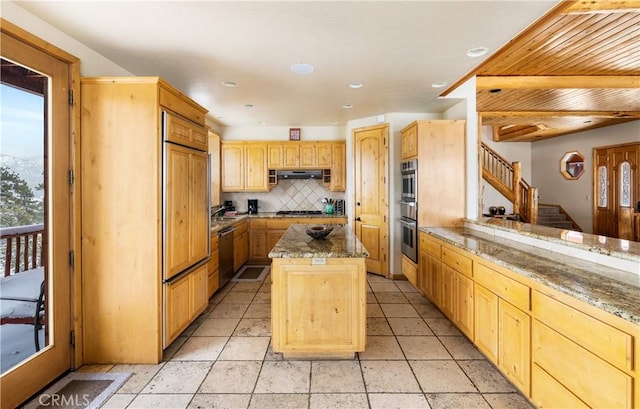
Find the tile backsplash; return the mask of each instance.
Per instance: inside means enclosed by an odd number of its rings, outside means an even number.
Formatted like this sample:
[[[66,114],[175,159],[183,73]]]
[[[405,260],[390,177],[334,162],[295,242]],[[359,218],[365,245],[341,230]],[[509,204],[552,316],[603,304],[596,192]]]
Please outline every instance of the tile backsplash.
[[[247,212],[247,199],[258,199],[258,212],[276,212],[282,210],[319,210],[324,211],[323,198],[331,198],[335,200],[344,200],[345,196],[345,192],[330,192],[319,179],[298,179],[296,180],[281,180],[270,192],[226,193],[222,193],[222,200],[232,200],[237,211],[242,212]]]

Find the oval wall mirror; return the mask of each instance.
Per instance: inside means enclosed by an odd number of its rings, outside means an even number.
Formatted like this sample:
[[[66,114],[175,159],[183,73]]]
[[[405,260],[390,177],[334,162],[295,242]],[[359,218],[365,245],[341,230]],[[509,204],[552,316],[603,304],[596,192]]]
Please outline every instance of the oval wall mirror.
[[[571,180],[577,180],[584,172],[584,156],[580,152],[576,151],[572,151],[565,153],[560,162],[560,170],[562,174],[566,179]]]

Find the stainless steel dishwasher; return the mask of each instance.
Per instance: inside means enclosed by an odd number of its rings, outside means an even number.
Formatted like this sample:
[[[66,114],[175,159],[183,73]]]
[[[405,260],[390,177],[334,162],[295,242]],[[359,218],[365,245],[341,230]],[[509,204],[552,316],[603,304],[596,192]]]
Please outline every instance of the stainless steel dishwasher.
[[[234,275],[233,267],[234,255],[234,240],[233,233],[236,227],[230,226],[223,229],[218,232],[218,241],[219,249],[218,253],[219,261],[219,267],[220,287],[226,284]]]

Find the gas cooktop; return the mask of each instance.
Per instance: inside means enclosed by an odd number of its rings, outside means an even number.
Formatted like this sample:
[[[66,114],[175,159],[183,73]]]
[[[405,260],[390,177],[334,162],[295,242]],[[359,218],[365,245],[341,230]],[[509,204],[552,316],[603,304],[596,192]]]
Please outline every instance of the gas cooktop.
[[[282,210],[284,211],[280,211],[276,212],[276,215],[319,215],[323,213],[319,210]]]

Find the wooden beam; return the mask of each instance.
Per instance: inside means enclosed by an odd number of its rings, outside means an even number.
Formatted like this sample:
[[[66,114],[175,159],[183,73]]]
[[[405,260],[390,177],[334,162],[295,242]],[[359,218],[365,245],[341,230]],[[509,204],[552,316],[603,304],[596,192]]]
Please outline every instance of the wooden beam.
[[[547,118],[573,116],[601,118],[635,118],[640,119],[640,111],[481,111],[482,118],[539,118],[543,117]]]
[[[636,12],[640,11],[640,1],[636,0],[600,0],[596,1],[590,0],[579,0],[574,3],[567,12],[567,14],[589,14],[611,12],[613,11],[618,12]]]
[[[476,78],[476,90],[487,89],[570,89],[583,88],[590,89],[627,88],[629,89],[640,88],[640,76],[480,76]]]

